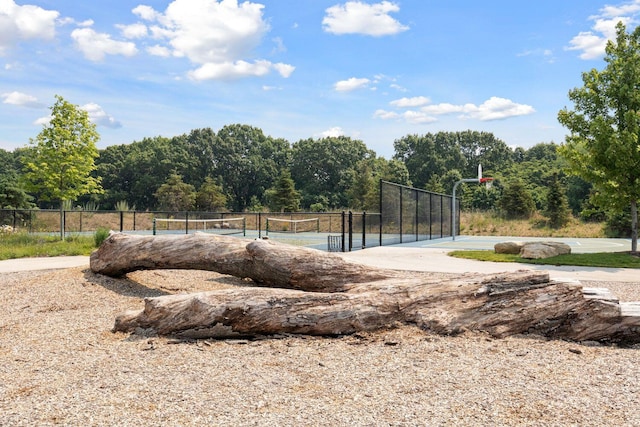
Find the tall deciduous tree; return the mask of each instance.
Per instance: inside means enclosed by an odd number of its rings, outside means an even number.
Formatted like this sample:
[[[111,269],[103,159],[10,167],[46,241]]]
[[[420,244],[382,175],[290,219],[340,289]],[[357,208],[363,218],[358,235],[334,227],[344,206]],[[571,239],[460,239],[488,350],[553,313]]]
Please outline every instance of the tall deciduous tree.
[[[367,148],[362,141],[343,136],[318,139],[311,139],[301,140],[294,144],[292,148],[291,174],[302,195],[302,203],[305,208],[322,200],[328,201],[327,209],[345,208],[349,205],[348,192],[351,185],[354,172],[360,162],[375,157],[375,153]]]
[[[99,155],[96,144],[100,137],[96,129],[96,125],[89,120],[88,113],[77,106],[66,101],[63,97],[56,95],[56,102],[51,108],[51,119],[43,128],[36,138],[30,140],[31,149],[24,158],[26,172],[24,176],[28,189],[38,192],[41,199],[60,202],[60,210],[61,238],[64,239],[64,225],[63,202],[67,200],[71,201],[82,195],[102,192],[99,177],[90,176],[96,167],[95,160]]]
[[[605,61],[608,65],[601,71],[594,69],[581,75],[585,86],[570,90],[569,98],[574,104],[574,110],[564,109],[560,111],[558,117],[561,124],[569,129],[565,144],[560,147],[560,152],[568,161],[571,170],[593,184],[601,198],[595,200],[596,203],[619,212],[627,206],[631,206],[632,252],[637,252],[638,224],[637,207],[640,193],[640,26],[631,33],[627,33],[625,26],[621,21],[616,27],[616,41],[607,42]]]

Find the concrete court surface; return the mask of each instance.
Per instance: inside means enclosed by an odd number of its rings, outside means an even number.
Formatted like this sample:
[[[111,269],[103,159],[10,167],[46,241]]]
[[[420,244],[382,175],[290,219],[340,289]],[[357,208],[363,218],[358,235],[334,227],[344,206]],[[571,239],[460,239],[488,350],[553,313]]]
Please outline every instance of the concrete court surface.
[[[610,252],[630,250],[630,239],[586,239],[564,238],[530,238],[483,236],[456,236],[456,241],[448,238],[407,243],[392,246],[374,247],[342,254],[344,258],[365,264],[379,267],[408,270],[461,273],[467,272],[494,273],[526,269],[533,270],[547,270],[554,279],[640,282],[640,269],[577,267],[485,262],[454,258],[447,255],[449,251],[456,249],[493,249],[493,245],[500,241],[519,241],[548,240],[561,241],[571,245],[573,253],[590,252]],[[53,269],[89,266],[89,256],[73,256],[69,257],[28,258],[0,261],[0,273]]]
[[[507,241],[557,241],[567,243],[572,249],[572,253],[584,253],[630,251],[631,239],[569,238],[545,238],[490,236],[456,236],[455,242],[451,237],[446,238],[400,244],[391,246],[375,247],[343,254],[344,258],[378,267],[406,270],[461,273],[468,272],[493,273],[522,270],[548,271],[552,279],[640,282],[640,269],[585,267],[523,264],[517,263],[503,263],[476,261],[451,257],[446,254],[452,250],[492,250],[495,243]]]

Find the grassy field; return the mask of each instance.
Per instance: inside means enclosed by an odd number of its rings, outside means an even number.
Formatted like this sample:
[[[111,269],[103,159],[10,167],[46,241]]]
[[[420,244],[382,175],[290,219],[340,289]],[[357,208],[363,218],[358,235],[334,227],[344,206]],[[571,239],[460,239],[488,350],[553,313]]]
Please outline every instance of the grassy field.
[[[539,215],[537,215],[530,219],[516,220],[507,220],[497,214],[490,212],[474,212],[462,212],[460,220],[460,235],[508,236],[535,237],[559,237],[592,238],[605,237],[603,223],[586,223],[573,218],[565,227],[558,229],[553,229],[547,226],[545,218]]]
[[[89,255],[95,247],[95,240],[94,236],[68,236],[65,241],[61,241],[59,236],[45,236],[22,233],[10,233],[5,234],[0,234],[0,260],[30,257]]]
[[[470,259],[483,261],[500,262],[513,262],[544,265],[554,265],[559,266],[563,265],[596,267],[613,268],[640,268],[640,257],[624,252],[606,253],[586,253],[561,255],[554,257],[543,259],[525,259],[517,255],[503,254],[497,254],[491,250],[465,250],[463,251],[452,251],[448,255],[459,258]]]

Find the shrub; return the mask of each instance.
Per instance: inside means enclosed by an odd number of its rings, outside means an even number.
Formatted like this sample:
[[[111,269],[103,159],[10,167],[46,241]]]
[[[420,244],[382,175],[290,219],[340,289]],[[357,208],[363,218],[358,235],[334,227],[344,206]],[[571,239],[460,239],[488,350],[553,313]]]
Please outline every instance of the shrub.
[[[94,239],[95,247],[99,247],[109,236],[110,231],[108,228],[104,227],[98,227],[94,235]]]

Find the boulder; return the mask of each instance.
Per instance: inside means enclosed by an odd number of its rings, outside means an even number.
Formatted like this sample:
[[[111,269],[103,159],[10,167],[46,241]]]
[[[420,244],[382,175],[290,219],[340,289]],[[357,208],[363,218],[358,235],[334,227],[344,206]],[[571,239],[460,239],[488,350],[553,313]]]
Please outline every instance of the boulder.
[[[521,251],[524,244],[523,242],[518,242],[513,241],[509,242],[501,242],[494,245],[495,253],[502,254],[520,254]]]
[[[559,255],[572,253],[569,245],[559,242],[550,242],[528,242],[524,244],[519,255],[523,258],[532,259],[539,259],[553,257]]]

